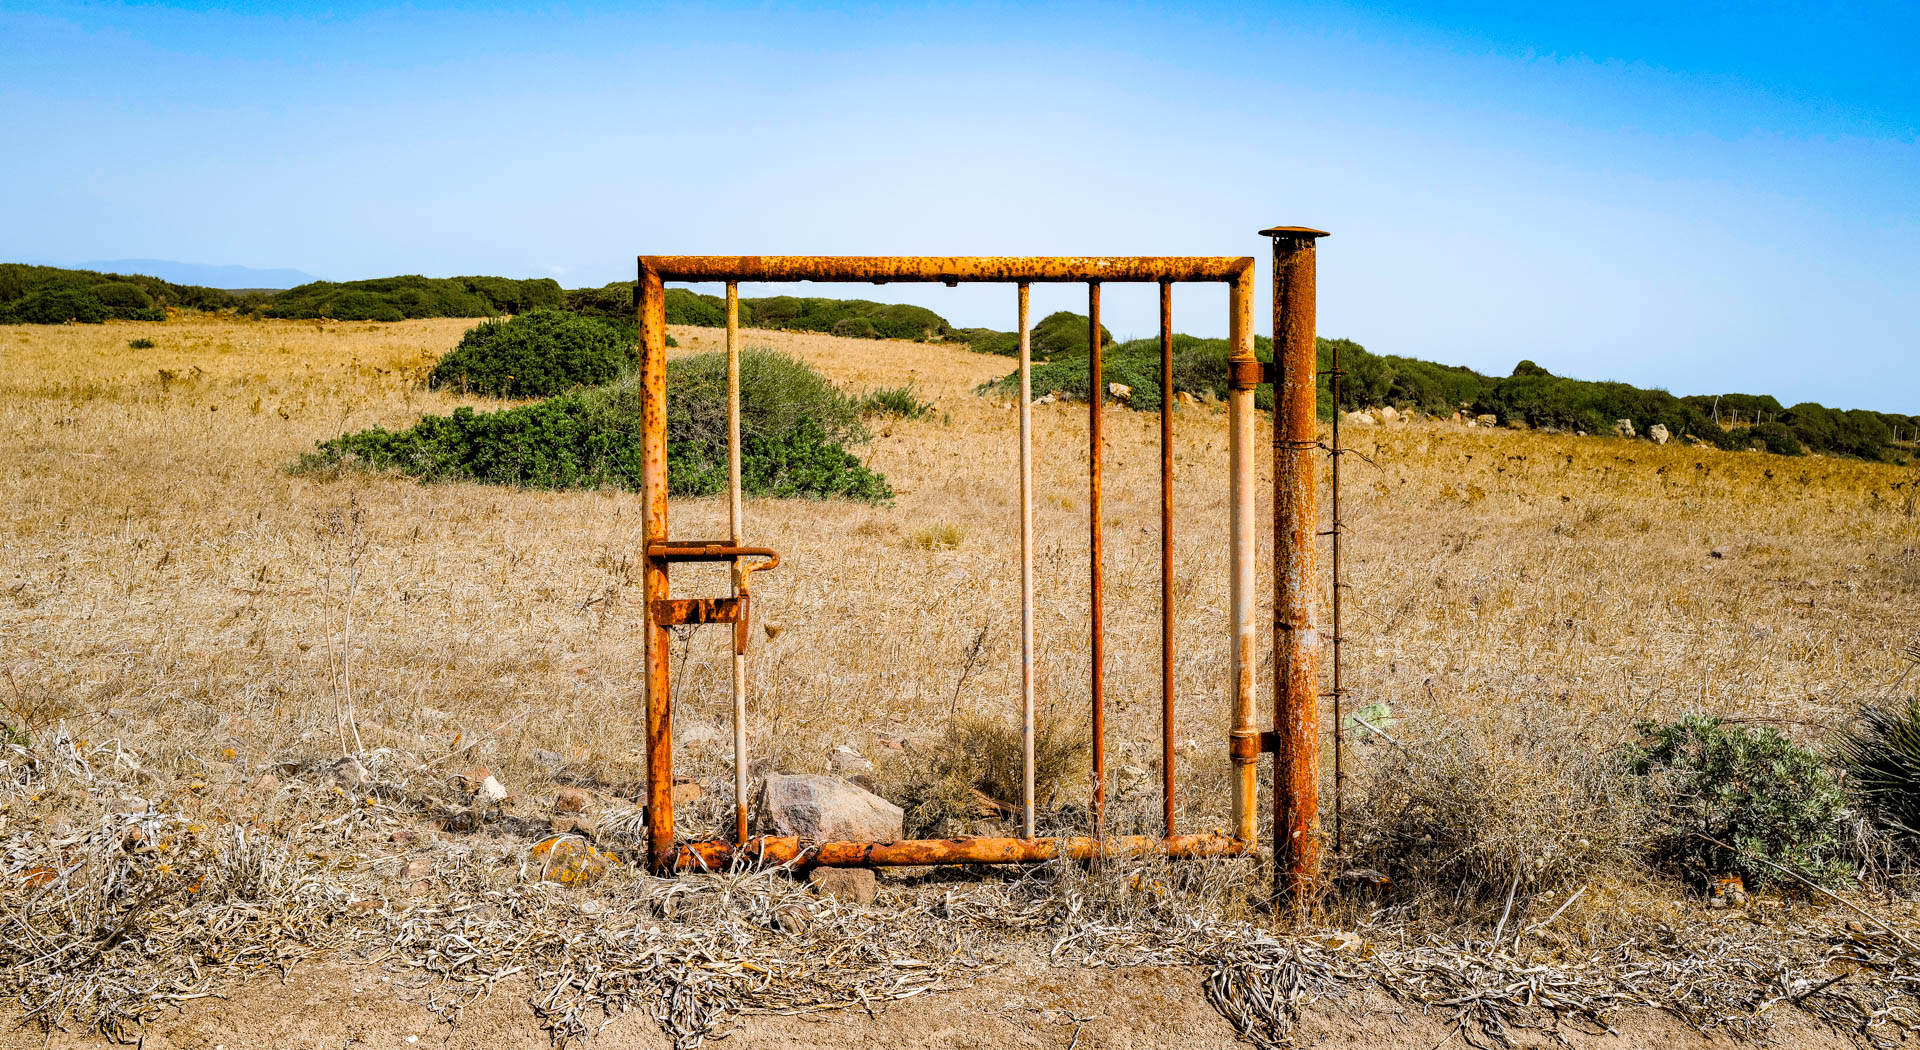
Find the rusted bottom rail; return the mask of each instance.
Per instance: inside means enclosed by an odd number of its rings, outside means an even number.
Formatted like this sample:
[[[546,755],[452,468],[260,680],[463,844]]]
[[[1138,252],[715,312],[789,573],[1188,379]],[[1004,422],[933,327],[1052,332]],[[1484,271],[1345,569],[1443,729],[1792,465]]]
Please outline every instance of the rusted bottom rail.
[[[1100,856],[1156,855],[1177,858],[1231,857],[1247,854],[1249,844],[1217,834],[1191,834],[1166,838],[1155,836],[1121,836],[1098,840],[1088,837],[1042,838],[1025,839],[1000,837],[911,840],[880,843],[842,841],[803,846],[797,837],[768,836],[751,839],[742,844],[721,840],[686,843],[677,848],[676,868],[686,872],[729,868],[737,856],[754,864],[835,867],[910,866],[981,863],[1036,863],[1059,859],[1085,860]]]

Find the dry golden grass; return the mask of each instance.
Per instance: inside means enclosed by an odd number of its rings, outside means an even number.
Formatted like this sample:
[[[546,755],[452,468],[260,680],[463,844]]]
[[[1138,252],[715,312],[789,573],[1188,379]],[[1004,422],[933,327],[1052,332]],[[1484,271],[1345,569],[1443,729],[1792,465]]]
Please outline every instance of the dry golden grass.
[[[0,327],[0,695],[16,715],[118,735],[159,766],[232,747],[242,767],[340,750],[335,711],[349,673],[359,739],[459,764],[482,760],[534,800],[552,786],[535,750],[556,752],[608,784],[634,780],[642,764],[638,506],[632,494],[536,492],[375,476],[291,476],[284,469],[317,440],[372,425],[401,426],[461,402],[418,381],[467,321],[362,324],[185,319],[158,325]],[[1539,709],[1586,741],[1620,738],[1634,718],[1695,709],[1772,720],[1814,739],[1892,677],[1920,606],[1920,532],[1913,471],[1831,459],[1790,459],[1621,441],[1419,424],[1348,432],[1365,460],[1348,460],[1350,703],[1388,703],[1408,737],[1434,736],[1461,720],[1492,727],[1513,708]],[[783,551],[782,568],[758,581],[750,709],[757,753],[780,767],[819,770],[836,743],[874,754],[885,738],[939,734],[955,711],[1014,719],[1018,660],[1016,430],[1012,405],[971,395],[1009,361],[942,346],[752,331],[747,342],[799,354],[851,389],[910,382],[937,406],[931,419],[879,421],[868,456],[900,493],[892,507],[750,500],[747,537]],[[1180,722],[1188,828],[1224,823],[1226,484],[1224,412],[1205,405],[1181,413],[1176,461]],[[1156,421],[1114,408],[1107,471],[1109,695],[1113,763],[1148,773],[1120,805],[1121,823],[1153,826],[1158,707]],[[1077,717],[1085,704],[1085,407],[1036,406],[1039,691],[1043,705]],[[727,642],[716,628],[681,646],[675,664],[680,725],[727,721]],[[711,780],[710,797],[681,816],[691,831],[718,832],[728,811],[725,743],[680,749],[682,771]],[[673,534],[723,533],[723,502],[675,503]],[[720,594],[721,575],[678,573],[676,594]],[[684,354],[719,346],[716,330],[675,329]]]

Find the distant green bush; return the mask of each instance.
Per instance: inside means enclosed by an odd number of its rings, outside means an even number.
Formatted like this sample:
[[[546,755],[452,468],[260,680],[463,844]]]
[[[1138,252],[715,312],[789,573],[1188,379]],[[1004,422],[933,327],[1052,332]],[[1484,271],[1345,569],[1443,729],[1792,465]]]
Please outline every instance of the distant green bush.
[[[865,321],[879,338],[902,339],[921,339],[946,336],[951,330],[943,317],[922,307],[902,304],[883,304],[869,301],[777,296],[752,300],[752,316],[756,327],[832,333],[843,321]]]
[[[1746,433],[1753,443],[1774,454],[1795,456],[1804,454],[1805,448],[1790,428],[1781,422],[1767,422],[1751,426]]]
[[[637,489],[641,483],[640,409],[638,384],[629,376],[609,385],[570,392],[544,401],[491,413],[460,407],[450,416],[426,416],[413,428],[397,431],[375,428],[321,442],[316,452],[302,456],[299,471],[335,468],[394,470],[427,480],[469,480],[547,489],[602,488]],[[778,497],[834,497],[877,502],[893,498],[885,477],[866,468],[843,444],[867,437],[854,401],[798,360],[765,351],[742,354],[742,418],[743,488],[751,494]],[[671,492],[677,496],[706,496],[725,491],[727,475],[725,355],[705,354],[668,363],[668,463]]]
[[[633,298],[633,284],[629,282],[614,282],[599,288],[572,289],[565,292],[565,308],[578,314],[622,319],[630,325],[637,325],[637,313]],[[671,325],[722,327],[726,325],[725,300],[716,296],[698,294],[684,288],[673,287],[665,290],[666,322]],[[738,311],[742,327],[751,326],[753,317],[750,301],[742,300]]]
[[[1057,311],[1031,327],[1029,337],[1030,352],[1034,361],[1047,361],[1054,357],[1077,353],[1085,357],[1089,344],[1090,322],[1088,316],[1066,311]],[[950,330],[948,338],[966,342],[973,351],[1011,357],[1018,357],[1018,333],[980,328]],[[1102,325],[1102,346],[1113,346],[1113,333]]]
[[[166,308],[211,310],[234,309],[243,305],[243,299],[223,290],[174,284],[144,275],[122,275],[17,264],[0,264],[0,323],[98,323],[110,319],[156,321],[166,320]]]
[[[1648,844],[1655,865],[1700,884],[1721,875],[1738,875],[1750,886],[1792,882],[1762,860],[1782,865],[1820,883],[1837,884],[1848,876],[1839,829],[1846,802],[1820,754],[1798,746],[1771,728],[1728,727],[1718,718],[1694,715],[1670,723],[1641,722],[1641,740],[1627,750],[1628,769],[1642,779],[1654,821]]]
[[[488,317],[564,306],[564,299],[558,283],[550,279],[515,280],[491,277],[461,277],[437,279],[410,275],[349,282],[314,282],[273,294],[264,307],[265,316],[280,318],[319,318],[384,321],[438,317]]]
[[[610,382],[634,363],[634,348],[619,327],[597,318],[583,317],[554,309],[538,309],[507,320],[488,320],[467,331],[458,345],[437,363],[430,376],[430,385],[452,387],[486,396],[523,398],[552,396],[577,387],[594,386]]]
[[[129,341],[127,345],[132,349],[152,349],[157,345],[155,341],[149,338],[141,337]]]

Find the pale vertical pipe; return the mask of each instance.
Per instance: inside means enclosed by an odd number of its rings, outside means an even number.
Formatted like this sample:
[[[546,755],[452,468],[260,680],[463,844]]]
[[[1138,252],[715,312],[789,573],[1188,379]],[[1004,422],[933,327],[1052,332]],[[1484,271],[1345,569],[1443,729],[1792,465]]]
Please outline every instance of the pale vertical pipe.
[[[647,797],[648,857],[653,872],[670,875],[675,869],[671,696],[670,687],[670,632],[654,615],[655,602],[669,598],[667,562],[647,556],[644,571],[644,609],[646,673]],[[661,277],[642,265],[636,289],[639,342],[639,376],[641,388],[643,548],[668,537],[668,486],[666,449],[665,344],[665,305]]]
[[[1253,703],[1258,652],[1254,611],[1255,576],[1254,385],[1233,384],[1228,395],[1230,471],[1230,679],[1229,684],[1231,737],[1236,743],[1232,789],[1232,835],[1241,842],[1253,843],[1257,832],[1257,784],[1259,731],[1254,722]],[[1253,323],[1254,273],[1250,267],[1230,284],[1229,309],[1230,356],[1234,362],[1255,363]]]
[[[1031,422],[1031,348],[1029,318],[1029,284],[1020,281],[1017,288],[1019,347],[1019,450],[1021,537],[1021,608],[1024,834],[1029,839],[1036,837],[1035,786],[1035,740],[1033,538]]]
[[[726,283],[727,330],[729,513],[730,541],[736,548],[744,544],[740,383],[740,359],[737,282]],[[748,836],[748,769],[746,715],[747,659],[744,645],[740,644],[740,632],[736,631],[732,671],[734,771],[736,841],[744,843]],[[744,593],[745,561],[736,557],[731,565],[732,594],[737,600]]]
[[[1161,529],[1160,571],[1161,594],[1162,752],[1163,820],[1166,834],[1170,839],[1175,833],[1175,719],[1173,549],[1173,376],[1172,283],[1163,280],[1160,284],[1160,362],[1159,379],[1161,391],[1160,427],[1161,437],[1160,463]]]
[[[1092,816],[1094,838],[1104,838],[1106,794],[1105,715],[1104,704],[1104,616],[1102,407],[1105,394],[1102,366],[1100,283],[1089,283],[1090,338],[1089,405],[1090,650]]]

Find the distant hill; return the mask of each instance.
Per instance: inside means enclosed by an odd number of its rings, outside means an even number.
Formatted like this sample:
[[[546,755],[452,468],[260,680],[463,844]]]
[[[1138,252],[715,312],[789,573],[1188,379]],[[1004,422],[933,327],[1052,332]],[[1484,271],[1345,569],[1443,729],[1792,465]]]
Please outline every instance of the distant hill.
[[[224,310],[245,308],[248,300],[221,289],[172,283],[153,276],[99,272],[17,264],[0,264],[0,323],[98,323],[109,319],[165,321],[168,309]]]
[[[291,268],[257,268],[235,265],[219,265],[150,259],[121,259],[78,263],[76,269],[149,276],[180,285],[195,285],[226,290],[255,290],[284,289],[320,280],[313,275]]]

